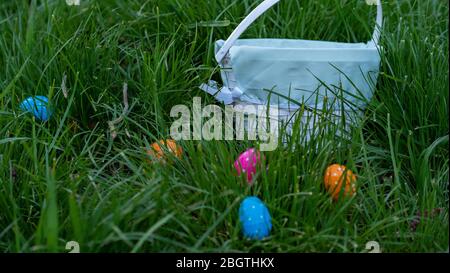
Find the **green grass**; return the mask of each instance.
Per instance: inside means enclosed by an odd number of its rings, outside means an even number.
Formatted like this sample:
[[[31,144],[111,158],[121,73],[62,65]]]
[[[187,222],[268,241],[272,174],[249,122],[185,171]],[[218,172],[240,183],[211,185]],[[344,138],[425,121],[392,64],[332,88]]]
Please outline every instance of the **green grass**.
[[[196,88],[210,77],[220,79],[213,58],[213,41],[227,37],[236,25],[259,1],[241,0],[196,1],[83,0],[80,7],[68,7],[63,0],[5,0],[0,5],[0,252],[64,252],[67,241],[78,241],[83,252],[364,252],[367,241],[379,241],[383,252],[448,252],[449,229],[448,208],[449,155],[448,147],[448,1],[412,0],[385,1],[385,28],[382,39],[384,50],[381,71],[375,96],[366,110],[364,122],[352,130],[351,142],[327,132],[305,146],[298,135],[285,147],[265,153],[268,171],[260,173],[253,188],[244,187],[242,179],[233,175],[232,164],[238,153],[255,144],[242,141],[183,141],[184,157],[170,165],[148,164],[145,149],[155,140],[169,136],[171,107],[178,104],[191,104],[193,96],[201,96],[204,103],[215,103],[213,99]],[[295,38],[349,42],[362,42],[370,39],[376,10],[365,5],[364,1],[324,0],[284,1],[262,18],[245,33],[245,37]],[[242,238],[238,216],[239,203],[247,195],[258,195],[268,206],[273,218],[273,230],[270,237],[262,241],[248,241]],[[345,164],[358,174],[359,191],[354,198],[333,203],[323,187],[323,174],[327,166],[335,162]],[[47,95],[55,106],[55,114],[49,122],[42,123],[19,111],[19,103],[29,95]],[[118,118],[123,111],[122,88],[125,81],[128,85],[129,109],[123,121],[116,125],[117,138],[112,139],[108,121]],[[436,208],[444,209],[434,217],[422,218],[415,232],[409,227],[418,211],[430,211]],[[65,74],[69,97],[64,97],[61,83]]]

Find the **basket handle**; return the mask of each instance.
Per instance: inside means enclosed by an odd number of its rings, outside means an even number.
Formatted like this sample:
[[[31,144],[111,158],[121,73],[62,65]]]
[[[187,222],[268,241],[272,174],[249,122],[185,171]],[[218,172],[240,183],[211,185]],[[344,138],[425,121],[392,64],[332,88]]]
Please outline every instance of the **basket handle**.
[[[251,24],[268,10],[281,0],[265,0],[260,4],[242,21],[225,42],[224,44],[216,54],[215,57],[218,63],[221,63],[224,58],[232,46]],[[379,44],[380,34],[380,28],[382,27],[383,19],[383,12],[382,7],[381,0],[377,0],[377,16],[376,21],[377,25],[373,34],[372,41],[377,45]]]

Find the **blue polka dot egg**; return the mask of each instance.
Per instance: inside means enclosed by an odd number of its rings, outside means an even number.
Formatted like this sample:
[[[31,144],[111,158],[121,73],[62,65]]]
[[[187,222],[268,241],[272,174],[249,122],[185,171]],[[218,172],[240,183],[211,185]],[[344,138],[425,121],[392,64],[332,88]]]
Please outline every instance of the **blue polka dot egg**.
[[[257,197],[246,197],[242,202],[240,206],[239,212],[239,216],[242,227],[244,237],[250,239],[254,239],[261,240],[269,235],[272,228],[271,217],[268,209],[264,203]]]
[[[27,112],[31,113],[38,119],[42,121],[46,121],[51,117],[52,113],[50,107],[48,98],[44,96],[37,96],[35,97],[29,97],[23,101],[20,105],[20,109]]]

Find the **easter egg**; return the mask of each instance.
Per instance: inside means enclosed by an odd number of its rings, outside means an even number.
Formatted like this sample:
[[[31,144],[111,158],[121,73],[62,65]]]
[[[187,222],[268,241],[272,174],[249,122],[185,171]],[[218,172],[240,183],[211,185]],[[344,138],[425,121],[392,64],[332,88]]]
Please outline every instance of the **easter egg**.
[[[240,206],[239,212],[239,216],[242,227],[243,234],[245,238],[261,240],[269,235],[272,228],[271,217],[268,209],[264,203],[257,197],[248,197],[243,200]]]
[[[253,177],[256,174],[257,170],[257,166],[260,165],[261,161],[261,156],[260,152],[253,148],[252,148],[239,155],[238,159],[234,162],[234,167],[237,171],[238,175],[241,175],[241,173],[245,173],[247,178],[248,183],[252,183]]]
[[[20,109],[27,112],[31,113],[38,119],[42,121],[46,121],[51,117],[52,113],[50,107],[48,98],[44,96],[37,96],[35,97],[29,97],[23,101],[20,105]]]
[[[347,170],[345,166],[337,164],[333,164],[328,167],[325,172],[324,181],[326,190],[330,193],[336,202],[341,194],[345,197],[352,196],[356,193],[356,177],[351,170]],[[345,184],[344,189],[342,193],[341,193],[344,182]]]
[[[182,157],[183,151],[182,149],[175,141],[171,139],[166,139],[168,140],[161,140],[152,144],[150,149],[148,151],[147,149],[147,154],[153,159],[165,161],[167,157],[167,153],[172,153],[175,157],[180,158]]]

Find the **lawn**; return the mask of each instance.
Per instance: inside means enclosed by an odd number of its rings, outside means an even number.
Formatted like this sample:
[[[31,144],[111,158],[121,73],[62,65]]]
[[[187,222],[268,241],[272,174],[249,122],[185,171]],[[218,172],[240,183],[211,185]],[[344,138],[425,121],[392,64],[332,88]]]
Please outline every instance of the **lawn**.
[[[383,1],[385,19],[382,40],[383,52],[380,76],[374,97],[366,108],[363,122],[352,127],[350,139],[337,137],[334,133],[324,133],[308,142],[303,141],[302,132],[274,151],[264,153],[265,171],[258,172],[255,183],[251,188],[233,171],[233,162],[242,151],[259,144],[254,141],[178,141],[184,152],[180,159],[171,157],[166,164],[151,162],[146,151],[154,141],[170,137],[172,107],[179,104],[191,105],[194,97],[201,97],[203,104],[220,104],[197,87],[210,78],[220,80],[214,56],[214,41],[227,37],[248,12],[260,2],[255,0],[221,0],[211,1],[189,0],[81,0],[81,6],[69,6],[62,0],[1,0],[0,6],[0,252],[66,252],[66,242],[76,241],[83,252],[366,252],[366,242],[377,241],[383,252],[448,252],[449,233],[448,202],[449,165],[448,134],[448,0],[413,0]],[[290,38],[347,42],[365,42],[371,38],[376,9],[361,0],[284,0],[260,19],[244,34],[245,38]],[[267,205],[272,217],[273,230],[265,240],[248,240],[243,237],[239,217],[239,205],[244,197],[256,195]],[[355,196],[334,202],[325,189],[323,180],[325,169],[332,163],[344,164],[358,176],[358,190]],[[49,97],[54,111],[49,121],[43,122],[20,110],[20,103],[28,96],[42,95]],[[124,106],[123,91],[124,82],[127,86],[128,107]]]

